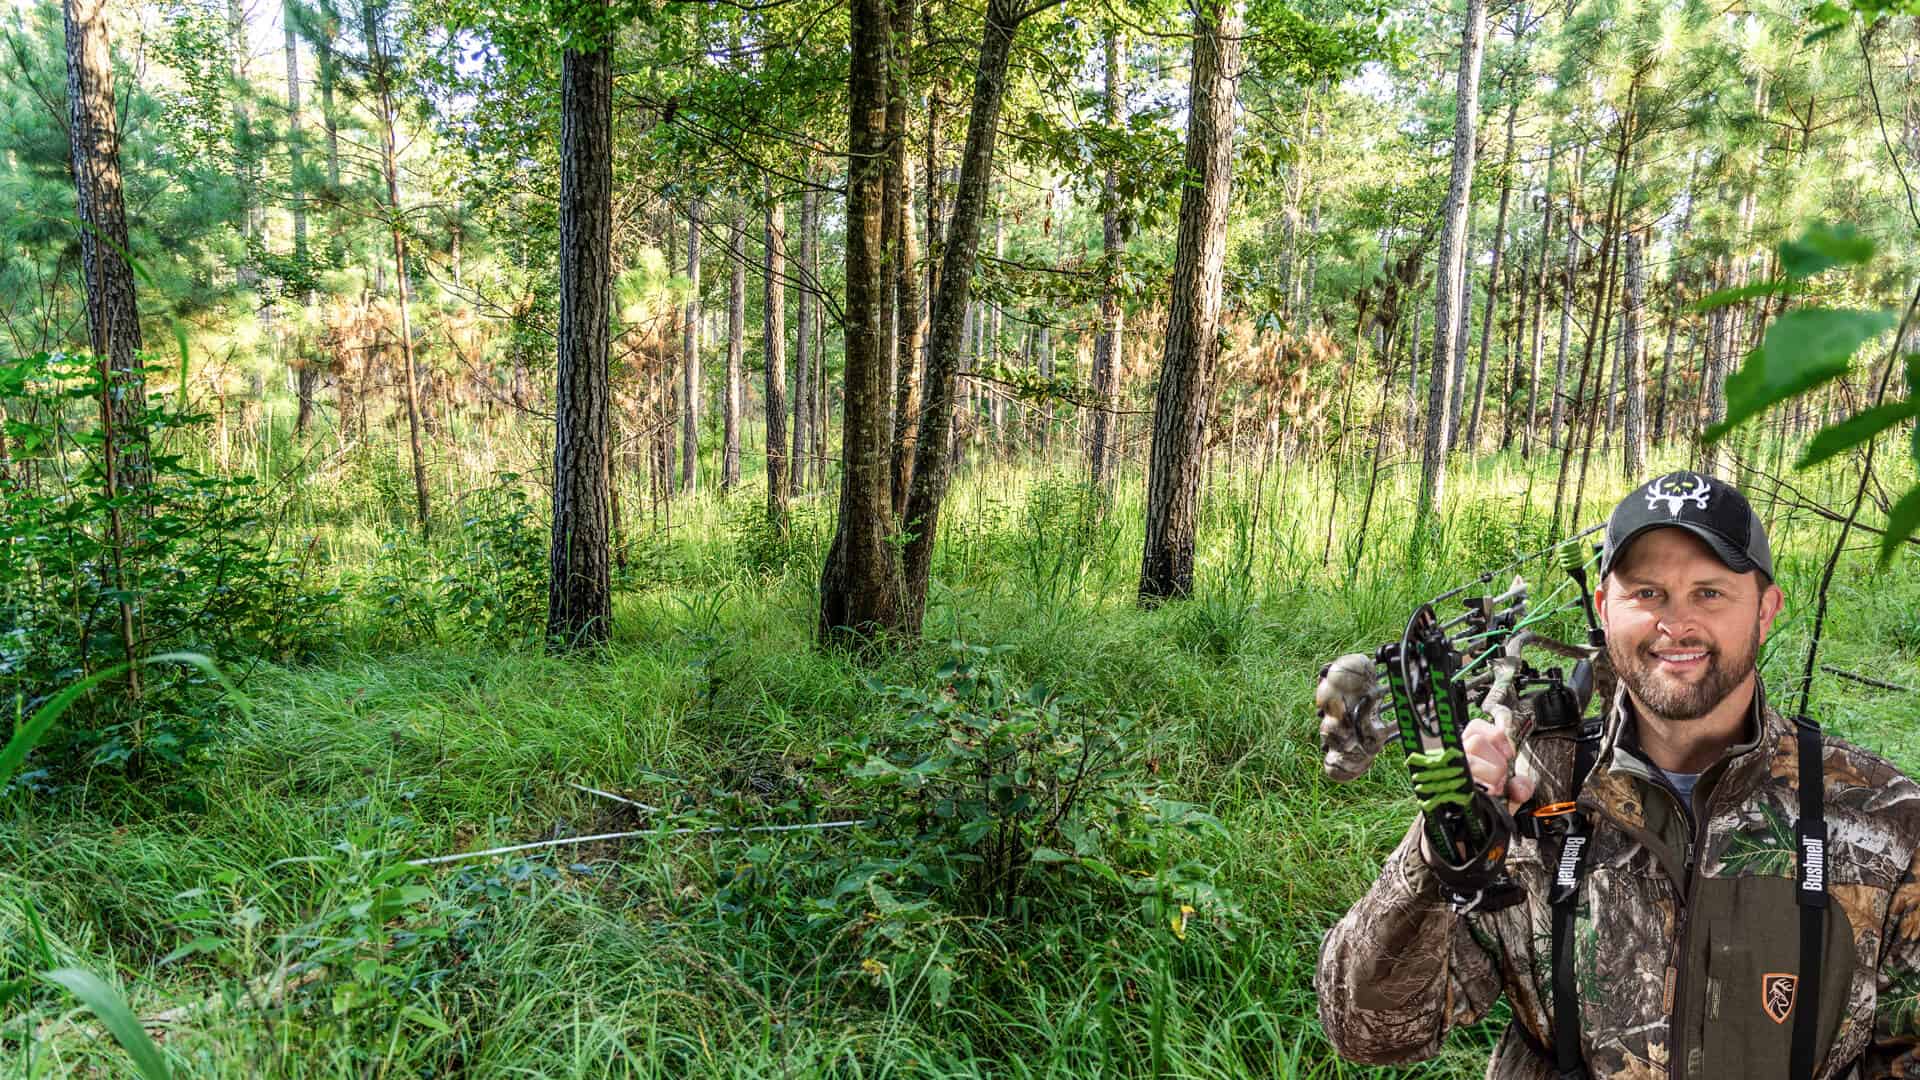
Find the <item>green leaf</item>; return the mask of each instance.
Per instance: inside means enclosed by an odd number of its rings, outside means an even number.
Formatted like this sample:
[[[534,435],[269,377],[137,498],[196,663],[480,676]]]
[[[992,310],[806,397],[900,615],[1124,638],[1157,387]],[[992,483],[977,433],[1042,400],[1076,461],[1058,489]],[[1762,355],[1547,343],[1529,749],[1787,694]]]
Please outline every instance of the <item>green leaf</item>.
[[[56,721],[84,693],[96,685],[125,671],[127,664],[121,663],[101,670],[86,678],[67,687],[42,704],[24,724],[18,728],[0,752],[0,786],[4,786],[12,777],[34,746],[43,739]]]
[[[1885,310],[1803,308],[1781,315],[1768,329],[1762,347],[1749,353],[1741,368],[1726,380],[1727,417],[1705,431],[1705,441],[1715,442],[1741,423],[1773,406],[1844,374],[1858,347],[1893,326],[1894,314]]]
[[[1904,374],[1909,396],[1914,397],[1920,397],[1920,353],[1908,353],[1904,359]]]
[[[1835,266],[1863,264],[1871,259],[1875,250],[1874,241],[1862,235],[1851,225],[1828,226],[1824,223],[1816,223],[1798,240],[1784,242],[1777,247],[1781,268],[1788,277],[1797,280],[1806,278]]]
[[[4,787],[35,745],[44,738],[54,723],[80,696],[93,687],[124,672],[129,665],[121,663],[104,669],[64,689],[40,706],[24,725],[20,726],[0,751],[0,789]],[[184,663],[198,668],[222,685],[232,696],[244,715],[250,715],[250,704],[207,657],[196,653],[172,652],[148,657],[138,662],[143,665],[173,662]]]
[[[1038,864],[1063,863],[1076,861],[1074,856],[1051,847],[1040,846],[1033,849],[1030,856],[1031,862]]]
[[[121,995],[91,972],[74,968],[64,968],[40,974],[42,979],[65,988],[90,1009],[131,1058],[138,1076],[145,1080],[171,1080],[171,1073],[158,1047],[147,1034]]]
[[[1888,429],[1920,413],[1920,402],[1908,400],[1883,404],[1866,410],[1839,423],[1828,426],[1817,433],[1795,464],[1797,469],[1806,469],[1869,440]]]
[[[1890,563],[1894,554],[1908,538],[1920,529],[1920,484],[1909,490],[1890,511],[1886,530],[1881,539],[1880,564],[1883,567]]]
[[[1772,279],[1741,286],[1718,290],[1703,297],[1688,305],[1686,310],[1696,313],[1706,312],[1731,305],[1747,299],[1763,296],[1769,296],[1787,287],[1788,283],[1777,279]]]

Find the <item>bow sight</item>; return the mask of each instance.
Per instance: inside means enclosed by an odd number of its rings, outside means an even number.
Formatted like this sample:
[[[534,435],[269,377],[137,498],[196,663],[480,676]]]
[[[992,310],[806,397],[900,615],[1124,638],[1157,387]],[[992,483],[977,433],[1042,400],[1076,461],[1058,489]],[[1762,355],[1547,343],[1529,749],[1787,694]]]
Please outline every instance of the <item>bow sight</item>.
[[[1578,542],[1600,527],[1596,526],[1561,544],[1526,556],[1418,606],[1399,641],[1384,645],[1374,654],[1375,700],[1382,700],[1401,743],[1422,817],[1430,861],[1452,905],[1461,912],[1498,910],[1518,902],[1523,894],[1505,871],[1505,856],[1517,826],[1504,798],[1476,787],[1461,740],[1472,702],[1508,734],[1516,748],[1531,731],[1577,726],[1594,692],[1594,663],[1604,652],[1604,636],[1597,623],[1587,587],[1586,566],[1594,556]],[[1461,612],[1443,620],[1439,608],[1475,587],[1550,553],[1569,577],[1547,597],[1542,611],[1528,612],[1529,584],[1518,575],[1500,595],[1465,595]],[[1576,587],[1587,621],[1588,643],[1574,646],[1545,635],[1535,627],[1574,605],[1560,598],[1568,585]],[[1524,807],[1522,832],[1533,836],[1542,820],[1567,812],[1571,806]],[[1539,671],[1523,653],[1534,648],[1576,661],[1570,675],[1557,666]]]

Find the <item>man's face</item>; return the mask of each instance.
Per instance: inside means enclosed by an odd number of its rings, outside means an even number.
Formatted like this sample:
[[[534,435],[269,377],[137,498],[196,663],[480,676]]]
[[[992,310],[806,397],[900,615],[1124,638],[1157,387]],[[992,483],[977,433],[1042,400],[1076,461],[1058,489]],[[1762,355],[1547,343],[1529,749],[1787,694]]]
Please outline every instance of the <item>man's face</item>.
[[[1755,673],[1755,657],[1782,605],[1782,592],[1757,572],[1736,573],[1723,564],[1703,541],[1683,529],[1659,528],[1635,539],[1596,592],[1596,604],[1614,667],[1639,706],[1667,720],[1682,721],[1704,717]]]

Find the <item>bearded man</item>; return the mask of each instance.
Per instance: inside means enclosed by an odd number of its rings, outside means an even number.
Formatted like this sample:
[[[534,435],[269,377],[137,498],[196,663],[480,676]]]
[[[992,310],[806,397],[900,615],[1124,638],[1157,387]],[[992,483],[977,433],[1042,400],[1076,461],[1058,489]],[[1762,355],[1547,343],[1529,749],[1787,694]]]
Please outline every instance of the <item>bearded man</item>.
[[[1374,884],[1325,938],[1316,977],[1322,1026],[1341,1056],[1369,1064],[1412,1062],[1436,1055],[1449,1028],[1479,1021],[1504,994],[1514,1017],[1491,1056],[1488,1078],[1577,1078],[1920,1077],[1920,788],[1881,758],[1782,717],[1768,705],[1755,660],[1784,605],[1763,524],[1734,486],[1685,471],[1649,480],[1610,514],[1593,600],[1619,686],[1603,721],[1531,732],[1516,750],[1506,732],[1477,719],[1462,737],[1475,782],[1522,820],[1558,805],[1568,823],[1513,842],[1505,865],[1526,899],[1502,910],[1459,915],[1447,902],[1417,820]],[[1371,692],[1335,691],[1322,679],[1323,737],[1380,704]]]

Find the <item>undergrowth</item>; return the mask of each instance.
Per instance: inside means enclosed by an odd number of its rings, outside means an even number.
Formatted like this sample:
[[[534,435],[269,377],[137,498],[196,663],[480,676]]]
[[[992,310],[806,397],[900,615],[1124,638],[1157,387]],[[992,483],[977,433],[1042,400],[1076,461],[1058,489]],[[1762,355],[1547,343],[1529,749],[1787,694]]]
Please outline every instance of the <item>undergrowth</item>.
[[[867,667],[812,646],[815,577],[831,523],[831,494],[803,493],[787,532],[764,527],[758,488],[681,500],[659,518],[629,491],[614,645],[595,658],[555,659],[537,648],[544,502],[527,478],[441,477],[436,491],[463,491],[424,545],[378,500],[362,515],[351,501],[382,482],[355,471],[386,453],[292,458],[262,472],[307,471],[280,508],[279,533],[307,549],[315,588],[340,590],[335,642],[307,663],[261,661],[243,684],[253,708],[223,721],[202,762],[182,767],[196,799],[161,798],[115,773],[50,772],[0,805],[0,979],[23,963],[25,904],[38,911],[57,959],[100,970],[128,996],[181,1076],[1330,1077],[1369,1075],[1332,1057],[1316,1019],[1310,980],[1321,935],[1368,883],[1411,815],[1403,783],[1389,770],[1337,787],[1319,772],[1310,682],[1324,660],[1395,634],[1413,604],[1544,539],[1551,466],[1500,459],[1462,468],[1434,560],[1408,565],[1408,491],[1382,491],[1356,566],[1350,514],[1326,534],[1329,491],[1353,503],[1352,478],[1301,468],[1283,492],[1268,473],[1216,478],[1204,504],[1197,596],[1150,611],[1132,604],[1143,517],[1138,473],[1096,493],[1065,468],[991,463],[962,475],[945,515],[924,644]],[[1910,558],[1873,577],[1864,554],[1836,584],[1825,655],[1834,666],[1904,681],[1920,649],[1920,574]],[[117,1076],[124,1062],[80,1015],[16,1001],[0,1007],[0,1074]],[[1827,679],[1816,696],[1836,730],[1911,767],[1920,764],[1903,697]],[[1826,523],[1780,509],[1772,521],[1788,603],[1805,605],[1832,535]],[[1478,1076],[1499,1012],[1433,1061],[1395,1075]],[[604,832],[642,834],[427,867],[406,860]],[[1797,668],[1807,623],[1788,621],[1766,667],[1777,687]]]

